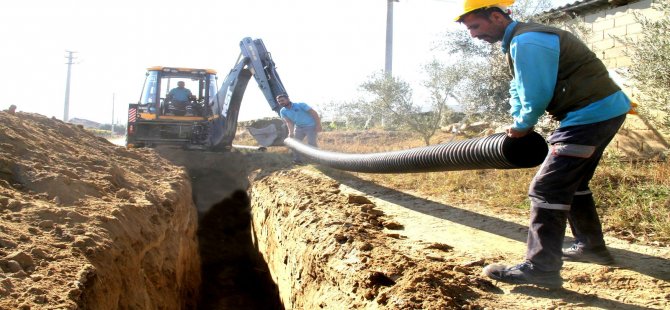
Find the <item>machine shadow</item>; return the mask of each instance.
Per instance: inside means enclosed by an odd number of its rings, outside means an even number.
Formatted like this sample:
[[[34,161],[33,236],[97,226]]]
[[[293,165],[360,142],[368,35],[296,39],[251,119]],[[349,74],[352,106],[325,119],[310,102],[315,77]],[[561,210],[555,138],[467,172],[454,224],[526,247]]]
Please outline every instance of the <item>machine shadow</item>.
[[[389,195],[385,199],[395,204],[411,210],[450,221],[476,229],[525,243],[528,230],[527,226],[507,221],[494,217],[454,207],[418,197],[359,178],[353,174],[321,166],[314,166],[324,174],[345,185],[355,188],[369,190],[365,193],[372,196]],[[617,262],[614,266],[631,270],[664,281],[670,281],[670,260],[655,256],[619,249],[609,248]],[[443,211],[438,214],[431,212],[437,208]],[[402,197],[402,199],[386,199],[390,197]],[[572,238],[566,237],[565,242],[571,242]]]

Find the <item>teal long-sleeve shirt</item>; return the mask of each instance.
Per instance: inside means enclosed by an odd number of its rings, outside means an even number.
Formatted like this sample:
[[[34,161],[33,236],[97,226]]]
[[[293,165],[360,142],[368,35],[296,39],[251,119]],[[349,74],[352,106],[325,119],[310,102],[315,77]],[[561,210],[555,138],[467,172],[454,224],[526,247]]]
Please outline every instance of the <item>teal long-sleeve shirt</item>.
[[[510,83],[510,112],[513,118],[512,128],[519,130],[526,130],[535,125],[544,113],[553,96],[555,86],[557,81],[560,50],[559,37],[554,34],[539,32],[528,32],[511,38],[511,32],[518,22],[512,22],[506,29],[503,39],[503,52],[506,53],[505,46],[509,47],[509,52],[514,64],[514,77]],[[570,112],[561,122],[560,127],[593,123],[603,121],[626,113],[630,108],[630,101],[621,90],[607,97],[578,110]],[[508,46],[506,42],[510,42]]]

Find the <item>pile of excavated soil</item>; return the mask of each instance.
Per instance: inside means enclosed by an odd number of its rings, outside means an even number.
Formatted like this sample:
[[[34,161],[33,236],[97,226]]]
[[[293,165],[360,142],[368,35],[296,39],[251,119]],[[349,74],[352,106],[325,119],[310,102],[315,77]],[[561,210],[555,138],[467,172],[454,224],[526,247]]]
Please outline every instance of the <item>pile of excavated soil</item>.
[[[34,114],[0,112],[0,248],[0,309],[168,309],[191,308],[195,305],[200,281],[200,263],[196,240],[197,218],[188,177],[183,169],[175,166],[152,151],[142,150],[127,150],[95,136],[80,127]]]
[[[670,248],[635,244],[609,235],[605,238],[617,263],[610,266],[566,261],[561,273],[564,281],[563,289],[548,290],[529,285],[513,285],[492,281],[481,275],[482,267],[492,263],[516,264],[523,261],[526,248],[528,210],[508,215],[466,200],[454,205],[441,199],[410,191],[401,191],[371,182],[363,174],[342,172],[317,165],[308,165],[273,171],[261,171],[252,178],[250,194],[255,243],[263,254],[272,277],[278,286],[281,300],[287,308],[300,309],[538,309],[667,309],[670,305]],[[566,248],[573,241],[568,232],[565,241]],[[522,182],[508,186],[528,186]],[[323,148],[334,148],[325,141]]]
[[[253,227],[259,250],[263,254],[273,278],[278,285],[283,304],[289,309],[366,309],[370,308],[389,309],[472,309],[483,308],[478,298],[499,291],[492,283],[479,275],[483,260],[470,260],[460,252],[453,251],[451,245],[438,242],[424,243],[416,250],[403,247],[403,226],[389,217],[365,196],[343,193],[340,188],[341,184],[320,174],[304,169],[295,169],[257,176],[252,188],[252,201]]]
[[[613,267],[567,262],[562,271],[564,289],[554,290],[492,282],[480,274],[483,266],[493,262],[519,263],[524,257],[528,215],[503,214],[466,201],[456,206],[418,194],[387,188],[351,174],[314,165],[292,166],[285,148],[262,153],[244,152],[189,152],[171,149],[126,149],[96,137],[79,127],[34,114],[0,112],[0,309],[446,309],[667,309],[670,305],[670,249],[632,244],[607,235],[607,241],[617,262]],[[374,144],[385,137],[358,135],[332,139],[370,139]]]

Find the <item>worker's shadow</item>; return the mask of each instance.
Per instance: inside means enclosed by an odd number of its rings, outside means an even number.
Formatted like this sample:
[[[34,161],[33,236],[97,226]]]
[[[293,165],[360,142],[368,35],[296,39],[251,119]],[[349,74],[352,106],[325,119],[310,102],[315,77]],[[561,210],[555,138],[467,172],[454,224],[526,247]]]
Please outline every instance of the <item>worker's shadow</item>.
[[[385,200],[414,211],[440,218],[476,229],[525,243],[527,238],[527,226],[507,221],[494,217],[446,205],[418,197],[359,178],[351,173],[345,172],[322,166],[316,166],[321,172],[343,184],[359,190],[368,190],[367,194],[373,196],[384,195]],[[664,281],[670,281],[670,260],[660,257],[625,250],[610,248],[611,252],[617,262],[615,266],[631,270]],[[572,242],[572,238],[566,238],[565,242]],[[434,212],[439,208],[440,212]]]
[[[593,305],[597,305],[598,308],[611,309],[643,310],[652,309],[648,307],[628,304],[614,300],[599,297],[595,294],[585,294],[567,289],[555,289],[551,290],[533,286],[517,285],[510,292],[529,296],[554,299],[560,299],[566,302],[574,304],[582,304],[586,307]]]

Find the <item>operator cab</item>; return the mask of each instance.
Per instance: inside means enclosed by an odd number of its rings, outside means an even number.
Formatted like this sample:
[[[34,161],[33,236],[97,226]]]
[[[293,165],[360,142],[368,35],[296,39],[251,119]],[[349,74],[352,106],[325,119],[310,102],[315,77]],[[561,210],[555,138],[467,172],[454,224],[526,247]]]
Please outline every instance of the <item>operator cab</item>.
[[[145,81],[139,102],[138,109],[141,117],[153,119],[160,118],[178,119],[189,118],[206,118],[212,115],[211,107],[216,99],[217,88],[216,81],[216,71],[209,69],[200,69],[156,66],[148,68]]]

